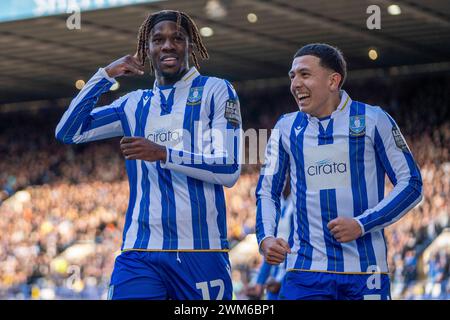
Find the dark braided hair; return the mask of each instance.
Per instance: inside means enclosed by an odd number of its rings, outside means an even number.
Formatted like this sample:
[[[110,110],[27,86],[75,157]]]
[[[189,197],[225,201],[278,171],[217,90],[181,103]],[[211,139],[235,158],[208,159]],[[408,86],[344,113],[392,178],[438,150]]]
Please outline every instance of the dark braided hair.
[[[143,67],[147,58],[146,50],[148,49],[150,33],[153,28],[158,22],[166,20],[172,20],[175,14],[177,27],[178,31],[182,26],[188,34],[190,43],[193,43],[195,49],[199,52],[202,59],[208,59],[209,55],[200,35],[197,26],[190,16],[183,12],[168,10],[164,10],[149,15],[139,28],[138,36],[137,51],[138,57]],[[193,49],[192,52],[192,59],[195,66],[200,69],[197,57]],[[153,71],[153,66],[151,60],[149,60],[151,71]]]

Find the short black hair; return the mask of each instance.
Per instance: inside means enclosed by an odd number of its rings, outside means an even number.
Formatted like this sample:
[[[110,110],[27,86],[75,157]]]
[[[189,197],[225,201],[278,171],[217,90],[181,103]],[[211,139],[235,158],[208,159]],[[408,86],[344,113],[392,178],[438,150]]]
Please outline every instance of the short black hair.
[[[347,65],[342,53],[339,49],[330,45],[323,43],[311,43],[313,44],[308,44],[299,49],[295,54],[294,59],[301,56],[310,55],[318,57],[320,60],[320,65],[329,69],[333,70],[341,75],[342,79],[339,85],[339,89],[341,88],[345,81],[347,73]]]

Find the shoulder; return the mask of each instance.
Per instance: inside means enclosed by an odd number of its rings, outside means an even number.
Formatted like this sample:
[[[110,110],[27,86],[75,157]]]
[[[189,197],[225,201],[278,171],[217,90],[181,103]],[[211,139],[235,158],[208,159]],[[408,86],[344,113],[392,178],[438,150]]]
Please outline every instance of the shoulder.
[[[363,104],[365,107],[365,112],[366,124],[372,124],[376,125],[380,120],[380,118],[385,118],[387,117],[387,113],[382,107],[374,105],[371,105],[367,103],[357,101],[353,101],[352,106],[353,108],[353,104],[359,104],[359,105]]]
[[[289,113],[283,114],[279,117],[277,122],[282,121],[292,121],[296,119],[299,115],[303,116],[303,113],[299,111],[294,111]]]
[[[228,80],[216,77],[210,76],[206,76],[207,80],[205,84],[204,89],[206,91],[210,94],[216,96],[223,96],[227,99],[234,99],[232,100],[238,99],[238,97],[237,92],[233,86]]]
[[[390,132],[398,126],[395,121],[391,115],[383,108],[379,106],[370,105],[365,103],[365,113],[367,132],[374,134],[377,130],[379,133],[383,132]]]
[[[150,98],[153,94],[152,90],[150,89],[138,89],[127,93],[118,99],[122,101],[120,102],[125,102],[126,100],[126,105],[123,107],[127,106],[128,107],[133,105],[137,105],[140,101],[141,99],[145,99]]]
[[[202,76],[207,78],[205,85],[205,86],[209,86],[210,88],[226,90],[229,88],[233,90],[235,89],[229,80],[221,78],[212,76]]]
[[[137,90],[131,91],[122,96],[123,97],[130,98],[139,97],[137,96],[141,97],[142,96],[144,92],[150,91],[152,90],[148,90],[138,89]]]
[[[303,117],[304,115],[303,113],[299,111],[294,111],[296,112],[287,113],[280,116],[277,121],[275,127],[281,129],[281,128],[285,129],[287,128],[291,128],[294,122],[299,116]]]
[[[142,98],[145,98],[153,96],[153,90],[151,89],[137,89],[137,90],[129,92],[128,95],[129,98],[131,98],[139,100]]]
[[[213,76],[206,75],[202,75],[202,76],[207,78],[207,83],[209,83],[212,85],[224,85],[222,86],[230,85],[231,87],[231,82],[226,79]]]
[[[391,115],[383,108],[379,106],[376,106],[366,105],[367,110],[366,112],[370,118],[375,124],[376,125],[385,124],[391,126],[391,125],[396,126],[395,121]]]

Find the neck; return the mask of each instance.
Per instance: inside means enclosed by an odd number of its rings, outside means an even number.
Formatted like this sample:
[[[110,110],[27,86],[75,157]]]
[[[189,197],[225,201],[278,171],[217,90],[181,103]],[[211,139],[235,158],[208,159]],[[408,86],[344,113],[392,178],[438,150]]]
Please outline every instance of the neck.
[[[330,116],[337,108],[339,106],[341,99],[341,93],[340,91],[335,94],[331,95],[329,99],[325,102],[323,106],[317,113],[318,114],[311,115],[318,118],[322,118]]]
[[[176,74],[168,74],[160,73],[156,71],[156,78],[158,85],[163,86],[169,86],[174,84],[178,81],[187,73],[189,69],[187,68],[186,68]]]

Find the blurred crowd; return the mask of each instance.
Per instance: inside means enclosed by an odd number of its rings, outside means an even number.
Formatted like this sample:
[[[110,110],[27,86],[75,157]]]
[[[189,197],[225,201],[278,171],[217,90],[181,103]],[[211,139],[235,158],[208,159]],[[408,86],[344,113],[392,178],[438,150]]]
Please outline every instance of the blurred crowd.
[[[115,257],[119,252],[129,189],[122,157],[120,153],[118,139],[75,146],[63,146],[54,139],[54,129],[63,109],[33,112],[19,112],[0,114],[0,205],[0,298],[21,299],[105,299]],[[433,299],[450,298],[449,270],[450,250],[439,248],[423,257],[430,244],[450,226],[448,201],[450,193],[450,115],[449,79],[444,77],[420,86],[417,81],[402,79],[395,83],[378,82],[349,85],[348,91],[353,98],[382,106],[394,116],[401,128],[421,170],[424,184],[424,200],[401,220],[385,230],[388,247],[388,260],[391,272],[393,297],[408,299]],[[255,232],[255,190],[259,174],[259,165],[246,165],[236,185],[226,190],[228,234],[231,248],[235,248]],[[241,93],[241,105],[245,128],[271,128],[280,114],[297,110],[286,87],[262,92]],[[262,260],[256,249],[246,261],[233,264],[232,276],[236,299],[247,299],[246,290],[254,281]],[[386,92],[382,98],[376,92]],[[387,183],[386,192],[393,188]]]
[[[0,249],[0,293],[5,290],[10,294],[27,297],[33,293],[33,289],[45,290],[70,288],[74,291],[59,292],[60,296],[82,293],[88,284],[102,285],[103,290],[107,285],[115,255],[120,248],[122,227],[128,198],[128,183],[124,181],[111,183],[97,181],[86,183],[74,184],[66,183],[48,184],[37,187],[30,187],[18,192],[0,207],[0,229],[2,234]]]
[[[428,276],[418,271],[418,258],[433,241],[446,228],[450,227],[449,197],[450,193],[450,160],[449,156],[450,136],[450,122],[436,128],[433,134],[424,134],[414,140],[407,138],[410,147],[421,170],[423,185],[424,197],[420,204],[398,222],[385,229],[385,233],[388,244],[388,261],[393,282],[393,295],[406,297],[421,296],[425,294],[426,284],[421,284],[419,280]],[[450,287],[445,287],[441,293],[450,299]],[[448,255],[442,258],[448,260],[442,264],[449,266]],[[443,283],[447,281],[449,275],[447,270],[447,279],[442,279]],[[392,186],[388,186],[386,192],[390,190]]]
[[[118,147],[118,139],[100,142],[94,142],[89,145],[80,145],[64,147],[54,138],[54,129],[61,115],[61,110],[43,110],[35,113],[23,112],[0,114],[1,123],[0,130],[0,154],[2,155],[0,163],[0,202],[16,192],[28,186],[65,181],[71,183],[79,183],[91,181],[103,181],[107,182],[120,181],[126,178],[125,172],[122,168],[123,164]]]

